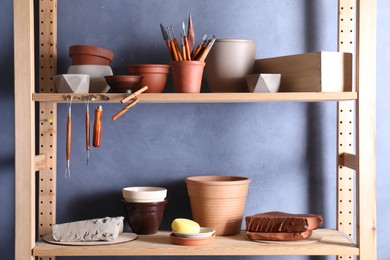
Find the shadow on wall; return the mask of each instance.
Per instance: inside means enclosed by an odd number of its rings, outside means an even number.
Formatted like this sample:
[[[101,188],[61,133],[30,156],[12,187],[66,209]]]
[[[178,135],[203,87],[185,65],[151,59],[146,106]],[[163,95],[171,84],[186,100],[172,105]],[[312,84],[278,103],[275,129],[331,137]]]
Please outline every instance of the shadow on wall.
[[[325,203],[323,194],[325,194],[324,187],[324,163],[322,155],[325,148],[323,141],[324,136],[322,124],[324,123],[321,117],[322,108],[321,103],[314,103],[306,103],[307,110],[306,114],[307,122],[307,154],[308,160],[307,194],[311,194],[308,197],[308,211],[312,213],[320,213],[324,214],[325,210]],[[317,40],[319,36],[317,34],[320,25],[318,23],[318,16],[320,15],[318,3],[316,1],[306,0],[305,3],[305,23],[304,21],[305,29],[305,51],[309,52],[317,50],[319,44]],[[326,256],[319,256],[317,257],[309,257],[309,259],[318,260],[330,259]]]

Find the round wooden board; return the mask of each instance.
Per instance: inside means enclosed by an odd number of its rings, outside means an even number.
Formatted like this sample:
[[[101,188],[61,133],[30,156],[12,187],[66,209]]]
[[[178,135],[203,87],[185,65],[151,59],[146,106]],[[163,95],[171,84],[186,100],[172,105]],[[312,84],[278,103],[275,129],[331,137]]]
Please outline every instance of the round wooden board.
[[[315,243],[321,240],[321,237],[317,235],[311,235],[311,236],[305,239],[300,240],[284,241],[280,241],[262,240],[253,240],[253,241],[261,243],[271,244],[286,245],[299,245],[310,244]]]
[[[81,246],[85,246],[106,245],[122,243],[128,242],[134,240],[139,236],[136,235],[138,234],[126,232],[128,233],[120,233],[118,237],[114,240],[110,241],[90,241],[70,242],[63,242],[54,240],[52,234],[45,235],[43,238],[44,241],[49,243],[62,245]]]

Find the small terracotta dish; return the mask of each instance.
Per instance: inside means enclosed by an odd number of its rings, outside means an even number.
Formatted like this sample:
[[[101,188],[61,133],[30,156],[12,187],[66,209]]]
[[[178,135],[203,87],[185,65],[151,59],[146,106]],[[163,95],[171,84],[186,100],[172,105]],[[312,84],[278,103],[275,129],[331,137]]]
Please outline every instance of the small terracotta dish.
[[[215,234],[212,235],[212,236],[197,238],[185,238],[176,236],[172,233],[171,232],[170,237],[171,241],[173,244],[187,246],[199,246],[211,244],[214,240],[215,238]]]
[[[109,65],[113,59],[114,54],[111,50],[96,46],[88,45],[74,45],[69,47],[69,57],[70,55],[72,61],[72,65],[83,65],[87,64],[100,65]]]
[[[122,189],[122,193],[123,197],[127,202],[146,203],[155,202],[159,202],[164,201],[167,195],[167,190],[166,188],[158,187],[126,187]]]
[[[215,229],[211,228],[203,227],[201,227],[199,233],[193,234],[177,232],[172,232],[176,237],[191,238],[201,238],[213,236],[215,233]]]
[[[104,77],[109,86],[113,89],[113,92],[128,93],[129,91],[134,92],[140,88],[140,83],[143,77],[142,76],[138,76],[132,75],[134,76],[126,75],[118,75],[116,76],[106,76]]]

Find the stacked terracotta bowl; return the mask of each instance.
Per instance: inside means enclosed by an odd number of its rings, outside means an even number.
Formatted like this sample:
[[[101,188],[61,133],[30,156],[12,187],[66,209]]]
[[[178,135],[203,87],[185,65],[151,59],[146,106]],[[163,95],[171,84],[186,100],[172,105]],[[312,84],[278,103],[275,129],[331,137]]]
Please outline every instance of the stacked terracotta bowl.
[[[167,82],[169,71],[170,66],[165,64],[132,64],[127,66],[129,75],[135,75],[143,77],[140,83],[141,87],[148,86],[147,93],[159,93],[163,92]]]
[[[85,74],[90,76],[89,93],[106,93],[110,88],[106,81],[103,77],[113,75],[113,72],[110,66],[109,66],[113,59],[114,53],[110,50],[101,47],[89,45],[74,45],[69,47],[69,55],[72,61],[72,65],[68,68],[68,74]]]
[[[168,191],[164,188],[158,187],[127,187],[122,189],[123,198],[122,202],[124,206],[128,223],[133,232],[137,234],[153,234],[157,232],[161,224],[165,207],[167,201],[166,196]]]

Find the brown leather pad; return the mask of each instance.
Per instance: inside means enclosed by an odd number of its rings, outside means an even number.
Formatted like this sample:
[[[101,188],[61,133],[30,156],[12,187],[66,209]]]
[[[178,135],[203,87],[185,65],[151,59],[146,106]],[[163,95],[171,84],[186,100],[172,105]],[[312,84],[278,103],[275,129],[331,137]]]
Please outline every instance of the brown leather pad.
[[[315,229],[319,227],[323,224],[323,219],[321,215],[309,214],[292,214],[283,212],[273,211],[274,212],[269,212],[257,214],[250,216],[245,217],[246,225],[246,230],[254,232],[262,232],[275,233],[279,232],[286,233],[299,233]]]

